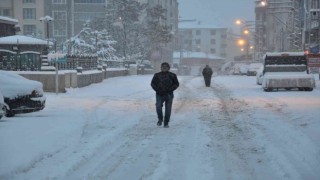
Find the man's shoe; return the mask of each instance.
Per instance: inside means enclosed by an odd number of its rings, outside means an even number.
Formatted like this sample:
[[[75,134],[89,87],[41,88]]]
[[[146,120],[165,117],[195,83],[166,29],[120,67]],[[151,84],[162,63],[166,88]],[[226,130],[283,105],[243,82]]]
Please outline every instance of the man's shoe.
[[[162,121],[158,121],[157,124],[159,126],[163,125],[162,124]]]
[[[164,125],[164,128],[169,128],[169,125]]]

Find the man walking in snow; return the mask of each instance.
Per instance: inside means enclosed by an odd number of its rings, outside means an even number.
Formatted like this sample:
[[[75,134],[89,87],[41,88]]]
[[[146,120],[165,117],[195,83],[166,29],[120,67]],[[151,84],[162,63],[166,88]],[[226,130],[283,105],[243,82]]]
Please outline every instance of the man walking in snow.
[[[175,91],[179,86],[179,82],[175,73],[169,72],[170,68],[170,65],[166,62],[165,62],[161,64],[161,72],[155,73],[151,82],[151,86],[156,93],[156,112],[157,110],[158,120],[157,125],[161,127],[163,120],[164,122],[164,127],[167,128],[169,127],[169,123],[170,119],[173,100],[174,96],[173,91]],[[162,112],[163,103],[165,103],[165,115],[163,118],[163,110]]]
[[[213,73],[212,69],[208,66],[210,65],[206,65],[206,66],[203,70],[202,72],[204,79],[206,87],[210,87],[211,82],[211,78]]]

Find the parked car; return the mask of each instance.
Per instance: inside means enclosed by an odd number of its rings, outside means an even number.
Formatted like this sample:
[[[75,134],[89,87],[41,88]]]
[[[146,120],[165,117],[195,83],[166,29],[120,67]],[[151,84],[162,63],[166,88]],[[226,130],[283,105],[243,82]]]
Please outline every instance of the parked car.
[[[256,76],[256,82],[258,85],[262,85],[263,77],[263,65],[258,71],[257,69]]]
[[[247,74],[249,76],[256,76],[258,70],[262,67],[263,67],[263,64],[261,63],[251,63],[249,66]]]
[[[247,75],[249,69],[249,65],[245,64],[242,64],[240,67],[240,75]]]
[[[43,94],[43,84],[37,81],[29,80],[19,75],[12,72],[0,70],[0,92],[2,93],[4,100],[4,108],[3,108],[5,116],[10,117],[14,116],[16,114],[33,112],[42,110],[45,106],[46,97]]]
[[[2,94],[1,93],[0,91],[0,120],[4,115],[4,99]]]

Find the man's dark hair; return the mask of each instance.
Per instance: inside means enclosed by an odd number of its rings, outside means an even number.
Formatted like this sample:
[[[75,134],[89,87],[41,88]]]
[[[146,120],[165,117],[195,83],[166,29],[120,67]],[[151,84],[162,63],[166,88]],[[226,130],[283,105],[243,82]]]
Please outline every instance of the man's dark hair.
[[[161,67],[165,66],[169,67],[170,70],[170,66],[169,63],[165,62],[164,61],[161,65]]]

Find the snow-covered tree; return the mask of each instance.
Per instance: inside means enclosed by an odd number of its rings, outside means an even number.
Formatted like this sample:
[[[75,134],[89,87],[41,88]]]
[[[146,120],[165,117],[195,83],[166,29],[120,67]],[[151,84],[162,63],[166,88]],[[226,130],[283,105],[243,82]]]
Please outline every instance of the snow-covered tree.
[[[141,58],[141,52],[143,48],[143,44],[142,44],[141,40],[143,36],[141,29],[141,16],[146,8],[146,4],[143,4],[137,1],[127,0],[109,0],[106,10],[107,17],[105,20],[106,27],[108,31],[112,36],[118,43],[114,46],[118,54],[126,59],[135,58]]]
[[[113,45],[116,44],[116,41],[112,40],[111,36],[108,33],[106,29],[96,30],[92,28],[87,25],[76,35],[68,40],[64,43],[67,50],[68,54],[73,55],[80,55],[97,56],[104,59],[115,59],[117,58]]]
[[[166,9],[164,8],[160,5],[155,6],[147,9],[147,20],[144,33],[147,38],[146,45],[145,47],[148,47],[147,51],[149,52],[149,56],[152,51],[159,49],[160,45],[166,44],[172,41],[173,39],[173,35],[171,32],[171,26],[165,24],[166,16],[165,18]]]

